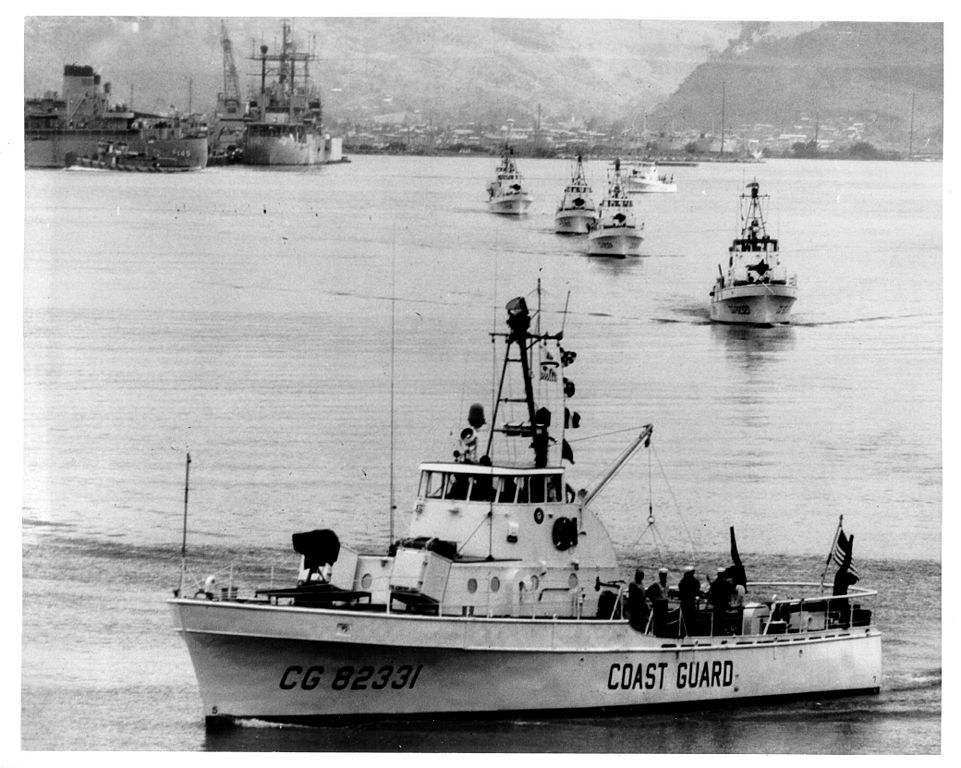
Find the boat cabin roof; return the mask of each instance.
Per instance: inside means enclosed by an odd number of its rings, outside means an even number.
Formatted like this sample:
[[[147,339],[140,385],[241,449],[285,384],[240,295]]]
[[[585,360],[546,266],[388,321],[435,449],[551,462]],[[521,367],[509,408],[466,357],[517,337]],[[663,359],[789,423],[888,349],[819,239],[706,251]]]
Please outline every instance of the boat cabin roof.
[[[423,463],[419,466],[420,471],[442,472],[469,475],[480,475],[487,476],[498,475],[521,476],[554,475],[565,472],[563,466],[539,468],[497,465],[491,465],[457,462],[434,462],[432,463]]]

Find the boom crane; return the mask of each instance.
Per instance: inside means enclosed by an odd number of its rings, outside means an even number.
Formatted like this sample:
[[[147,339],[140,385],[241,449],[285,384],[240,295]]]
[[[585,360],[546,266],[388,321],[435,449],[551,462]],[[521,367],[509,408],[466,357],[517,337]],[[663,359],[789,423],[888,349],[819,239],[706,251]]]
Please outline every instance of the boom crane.
[[[227,32],[226,24],[222,19],[221,24],[221,39],[223,51],[223,62],[224,90],[222,96],[223,114],[228,115],[240,115],[243,111],[241,101],[239,79],[232,51],[232,44]]]

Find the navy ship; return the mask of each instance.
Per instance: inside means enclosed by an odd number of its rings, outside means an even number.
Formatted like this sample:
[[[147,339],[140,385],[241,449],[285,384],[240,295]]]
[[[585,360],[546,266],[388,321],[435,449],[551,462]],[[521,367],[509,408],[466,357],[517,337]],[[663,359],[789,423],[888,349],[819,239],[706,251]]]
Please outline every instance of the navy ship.
[[[25,100],[25,167],[30,168],[63,168],[85,159],[96,158],[104,145],[124,146],[127,158],[138,158],[154,167],[194,170],[204,168],[207,163],[207,125],[195,116],[176,113],[164,115],[135,111],[123,105],[112,105],[110,83],[104,83],[91,65],[68,64],[64,67],[62,92],[49,91],[42,96]]]
[[[243,150],[243,160],[246,164],[275,166],[322,164],[325,160],[325,142],[322,125],[322,108],[320,96],[310,78],[310,63],[317,60],[314,52],[298,51],[294,41],[291,24],[284,21],[282,43],[279,52],[270,52],[268,45],[261,45],[259,55],[252,58],[260,63],[260,85],[256,98],[250,101]]]

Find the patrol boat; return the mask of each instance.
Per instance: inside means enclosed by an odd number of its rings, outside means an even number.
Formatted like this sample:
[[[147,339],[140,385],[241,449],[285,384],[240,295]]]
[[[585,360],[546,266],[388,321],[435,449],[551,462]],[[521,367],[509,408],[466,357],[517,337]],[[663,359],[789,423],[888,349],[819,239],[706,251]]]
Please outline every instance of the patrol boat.
[[[555,232],[559,234],[586,234],[598,221],[598,211],[591,197],[592,190],[586,179],[583,166],[582,157],[578,155],[572,174],[570,182],[565,188],[562,199],[555,213]]]
[[[640,247],[643,240],[642,232],[644,224],[637,225],[633,207],[633,202],[626,193],[621,173],[620,160],[615,158],[613,169],[609,170],[608,188],[606,196],[601,203],[598,223],[588,232],[587,256],[604,256],[620,258],[639,255]]]
[[[518,170],[514,158],[514,149],[506,144],[499,164],[496,169],[496,177],[487,187],[490,210],[495,213],[513,215],[520,215],[525,214],[533,201],[533,197],[524,187],[523,177]]]
[[[625,179],[625,187],[629,193],[673,193],[677,191],[677,185],[672,176],[670,178],[665,174],[659,173],[656,162],[650,161],[638,167],[633,167]]]
[[[741,194],[741,231],[729,248],[729,261],[726,272],[718,265],[719,274],[711,291],[710,317],[712,321],[727,323],[769,326],[789,322],[791,311],[797,297],[797,278],[795,274],[788,274],[787,269],[781,264],[778,239],[768,235],[761,201],[769,196],[759,194],[759,183],[755,180],[746,186],[750,195]]]
[[[611,539],[594,509],[594,501],[622,466],[652,440],[653,426],[642,426],[613,463],[589,486],[578,489],[567,476],[573,456],[565,434],[581,421],[568,405],[576,390],[567,373],[576,357],[561,333],[540,332],[540,315],[520,296],[507,303],[507,329],[490,335],[505,348],[490,427],[481,406],[472,405],[451,460],[422,463],[408,534],[380,552],[363,553],[341,544],[335,532],[323,527],[292,535],[293,550],[301,556],[298,581],[286,588],[244,589],[237,580],[217,589],[213,575],[193,590],[182,583],[169,603],[175,628],[184,638],[194,666],[208,728],[251,717],[270,721],[330,723],[344,719],[418,715],[576,711],[615,712],[630,708],[818,694],[878,691],[881,677],[881,637],[864,605],[876,593],[841,582],[841,590],[806,584],[748,582],[734,546],[728,576],[743,604],[732,608],[711,589],[716,605],[710,607],[697,591],[652,595],[651,613],[627,590]]]

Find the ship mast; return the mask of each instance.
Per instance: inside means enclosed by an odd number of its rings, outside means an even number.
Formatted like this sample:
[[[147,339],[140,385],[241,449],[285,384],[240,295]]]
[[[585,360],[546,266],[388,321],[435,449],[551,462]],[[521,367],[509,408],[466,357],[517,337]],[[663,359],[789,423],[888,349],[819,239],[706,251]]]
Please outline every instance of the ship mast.
[[[548,340],[561,340],[563,333],[553,334],[530,333],[531,316],[524,297],[517,297],[507,303],[509,333],[491,332],[492,337],[506,337],[507,343],[495,404],[491,430],[485,454],[490,459],[494,433],[498,432],[507,436],[531,437],[536,467],[547,466],[550,438],[548,432],[550,421],[550,412],[545,409],[536,410],[531,370],[531,352],[535,343]],[[524,403],[527,414],[527,423],[498,426],[498,415],[504,403]],[[504,387],[510,363],[520,364],[524,388],[524,398],[504,397]]]
[[[909,141],[908,160],[913,153],[914,118],[915,112],[915,100],[916,94],[912,92],[911,113],[910,118]]]
[[[314,121],[319,122],[320,104],[310,85],[309,76],[309,62],[317,57],[313,50],[298,51],[294,40],[292,24],[284,20],[279,53],[269,54],[267,45],[260,45],[261,79],[261,120],[265,120],[269,105],[274,113],[286,111],[288,122],[293,123],[306,117],[308,113],[317,112],[313,117]],[[268,105],[266,78],[267,79],[267,61],[271,62],[270,74],[276,78],[276,84],[271,86],[271,98]],[[298,90],[297,62],[303,62],[302,87]]]
[[[287,99],[289,121],[293,121],[294,115],[294,100],[296,73],[296,61],[293,55],[293,46],[290,22],[284,21],[283,26],[283,39],[280,66],[282,89]]]
[[[724,153],[725,131],[725,121],[726,99],[726,83],[722,81],[722,100],[721,123],[721,135],[720,154],[722,157]]]
[[[748,184],[747,187],[750,191],[750,197],[743,194],[741,196],[742,201],[747,198],[746,212],[742,214],[742,238],[746,238],[755,220],[759,228],[759,236],[766,236],[766,223],[764,217],[761,199],[768,196],[759,194],[759,183],[755,180]]]

